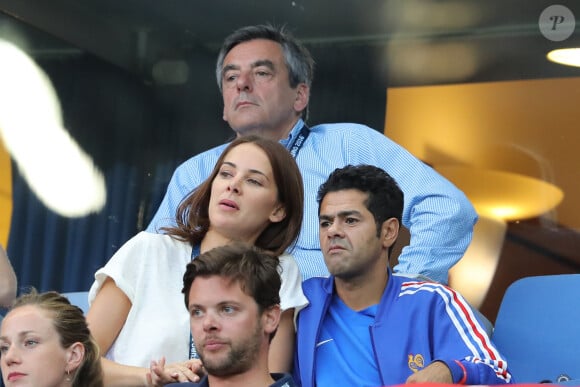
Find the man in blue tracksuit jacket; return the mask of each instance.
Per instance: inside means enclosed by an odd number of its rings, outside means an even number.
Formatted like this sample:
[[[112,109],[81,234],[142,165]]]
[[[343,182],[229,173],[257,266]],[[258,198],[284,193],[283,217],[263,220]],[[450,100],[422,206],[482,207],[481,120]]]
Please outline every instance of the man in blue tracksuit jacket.
[[[311,303],[298,314],[294,379],[303,386],[379,386],[401,384],[408,382],[484,385],[514,383],[506,362],[495,348],[468,304],[458,293],[443,285],[437,283],[392,275],[388,263],[390,251],[398,236],[403,204],[403,194],[393,179],[384,171],[374,166],[363,165],[347,167],[335,170],[321,187],[318,194],[320,242],[326,265],[332,275],[328,278],[313,278],[303,282],[303,291]]]

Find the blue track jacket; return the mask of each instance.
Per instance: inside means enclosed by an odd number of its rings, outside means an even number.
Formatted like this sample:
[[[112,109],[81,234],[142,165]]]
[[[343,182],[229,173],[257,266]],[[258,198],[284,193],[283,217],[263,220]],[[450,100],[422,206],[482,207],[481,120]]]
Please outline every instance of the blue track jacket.
[[[438,283],[419,281],[407,277],[393,276],[389,271],[389,280],[377,310],[376,321],[369,327],[375,358],[383,385],[403,384],[411,374],[427,366],[435,360],[443,361],[450,368],[454,384],[486,385],[514,383],[505,361],[492,344],[483,327],[474,315],[468,303],[456,291]],[[303,290],[310,303],[300,311],[297,320],[296,352],[294,364],[294,378],[297,384],[306,387],[315,386],[315,349],[323,318],[327,311],[334,293],[334,277],[325,278],[312,278],[303,282]]]

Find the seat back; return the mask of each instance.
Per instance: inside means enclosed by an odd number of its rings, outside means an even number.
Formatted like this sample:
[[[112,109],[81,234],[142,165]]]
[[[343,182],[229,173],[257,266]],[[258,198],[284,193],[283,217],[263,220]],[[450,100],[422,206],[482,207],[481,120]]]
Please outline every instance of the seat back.
[[[568,379],[580,379],[580,274],[565,274],[528,277],[516,281],[508,287],[501,303],[496,320],[492,340],[498,349],[505,357],[516,383],[536,383],[548,380],[554,382]]]
[[[88,291],[80,291],[76,292],[65,292],[61,294],[63,295],[69,299],[70,303],[79,307],[83,312],[86,316],[86,314],[89,308],[88,295]]]

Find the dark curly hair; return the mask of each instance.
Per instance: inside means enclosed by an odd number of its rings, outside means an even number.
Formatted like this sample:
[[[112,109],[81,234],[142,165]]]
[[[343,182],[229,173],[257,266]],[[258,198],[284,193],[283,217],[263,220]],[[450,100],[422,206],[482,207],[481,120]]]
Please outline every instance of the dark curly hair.
[[[366,208],[373,214],[377,229],[377,235],[380,235],[381,226],[388,218],[396,218],[401,223],[404,201],[404,196],[402,191],[394,179],[386,172],[380,168],[370,165],[348,165],[344,167],[336,169],[330,174],[326,182],[321,185],[318,191],[317,199],[319,204],[318,213],[320,215],[320,205],[323,199],[328,193],[343,190],[354,189],[368,194],[365,204]]]

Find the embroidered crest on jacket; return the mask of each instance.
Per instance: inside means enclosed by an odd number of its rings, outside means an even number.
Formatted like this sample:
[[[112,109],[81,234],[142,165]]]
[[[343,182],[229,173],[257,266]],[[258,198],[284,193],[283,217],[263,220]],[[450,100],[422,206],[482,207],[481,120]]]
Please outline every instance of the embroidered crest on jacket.
[[[417,372],[422,369],[425,365],[423,356],[420,354],[415,355],[409,354],[408,357],[408,363],[409,369],[413,371],[413,373]]]

